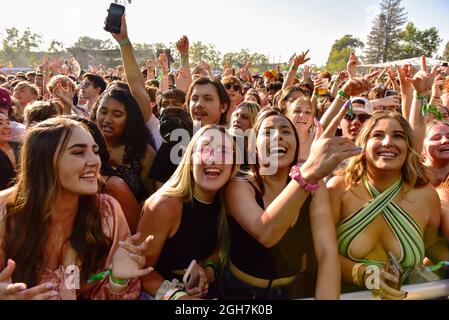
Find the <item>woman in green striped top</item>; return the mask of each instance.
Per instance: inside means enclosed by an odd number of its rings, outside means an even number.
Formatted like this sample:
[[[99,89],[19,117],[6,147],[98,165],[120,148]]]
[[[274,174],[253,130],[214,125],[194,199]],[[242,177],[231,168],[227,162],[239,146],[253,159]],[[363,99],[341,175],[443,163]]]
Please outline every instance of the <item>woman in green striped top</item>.
[[[388,112],[376,112],[363,128],[356,142],[363,150],[360,156],[352,158],[344,176],[335,177],[328,183],[335,222],[337,226],[337,236],[342,270],[343,290],[349,291],[370,289],[382,299],[404,299],[408,294],[399,288],[411,269],[422,262],[425,257],[435,260],[446,260],[448,256],[447,246],[440,247],[441,242],[438,233],[440,221],[440,201],[434,188],[429,185],[415,147],[415,137],[409,124],[400,114]],[[402,270],[401,274],[392,272],[387,263],[391,254],[397,258]]]

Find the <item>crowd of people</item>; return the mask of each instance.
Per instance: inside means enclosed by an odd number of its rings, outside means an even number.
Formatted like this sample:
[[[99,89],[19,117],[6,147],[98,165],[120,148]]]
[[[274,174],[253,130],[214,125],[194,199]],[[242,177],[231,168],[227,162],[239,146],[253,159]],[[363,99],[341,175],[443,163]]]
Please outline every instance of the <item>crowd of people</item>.
[[[227,65],[218,77],[206,63],[190,66],[188,37],[182,37],[176,44],[181,57],[179,71],[171,73],[165,53],[141,67],[137,64],[124,16],[120,33],[112,35],[120,46],[122,65],[106,71],[75,73],[45,59],[37,71],[0,76],[0,299],[140,299],[144,300],[235,299],[339,299],[341,293],[368,290],[381,299],[401,300],[408,297],[402,286],[413,282],[411,275],[417,268],[449,260],[449,86],[447,66],[438,65],[428,69],[425,56],[419,69],[409,65],[361,71],[354,51],[345,70],[333,75],[325,70],[314,74],[306,64],[310,60],[308,51],[296,55],[287,74],[275,69],[252,75],[246,63],[239,70]],[[379,269],[377,287],[370,282],[375,268]],[[198,281],[185,284],[187,268],[190,276]]]

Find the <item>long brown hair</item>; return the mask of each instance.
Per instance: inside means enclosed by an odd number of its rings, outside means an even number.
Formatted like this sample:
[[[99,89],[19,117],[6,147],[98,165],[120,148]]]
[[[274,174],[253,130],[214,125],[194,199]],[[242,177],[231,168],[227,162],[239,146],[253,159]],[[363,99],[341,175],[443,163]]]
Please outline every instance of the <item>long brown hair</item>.
[[[286,119],[289,123],[293,131],[295,137],[296,145],[295,156],[293,161],[289,167],[293,167],[297,162],[298,157],[299,159],[300,145],[299,138],[294,125],[289,118],[286,117],[279,109],[275,108],[270,108],[260,112],[259,114],[256,123],[254,126],[254,130],[255,138],[251,139],[249,148],[248,152],[254,154],[255,154],[255,164],[251,165],[251,169],[252,173],[262,195],[266,194],[265,193],[265,187],[260,172],[260,165],[257,152],[256,145],[256,141],[262,124],[267,118],[276,116]],[[286,183],[291,179],[287,178]]]
[[[74,129],[83,127],[79,122],[62,118],[52,118],[37,125],[26,134],[22,151],[20,171],[16,186],[17,194],[7,206],[5,241],[3,249],[7,257],[16,261],[16,268],[13,275],[13,282],[24,282],[30,287],[37,285],[41,280],[45,269],[46,261],[45,248],[49,235],[49,227],[51,220],[51,204],[61,188],[61,184],[59,180],[59,167],[61,156],[66,147]],[[70,241],[71,246],[77,253],[77,262],[81,267],[81,278],[84,282],[104,264],[112,242],[106,236],[103,231],[98,199],[96,195],[79,197],[79,205],[71,235],[66,241]]]

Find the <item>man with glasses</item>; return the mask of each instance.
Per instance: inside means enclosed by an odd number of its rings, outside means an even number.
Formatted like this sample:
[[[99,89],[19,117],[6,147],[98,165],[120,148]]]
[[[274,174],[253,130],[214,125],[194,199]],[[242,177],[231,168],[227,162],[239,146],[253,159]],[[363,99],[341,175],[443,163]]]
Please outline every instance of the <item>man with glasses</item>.
[[[348,113],[341,122],[340,125],[342,130],[343,136],[348,138],[354,142],[358,136],[361,130],[363,125],[371,116],[373,112],[373,107],[370,101],[365,98],[361,97],[357,97],[351,99],[353,109],[353,113],[351,114]]]
[[[231,104],[227,112],[227,119],[226,123],[230,123],[232,113],[236,110],[238,105],[242,102],[243,102],[243,87],[242,83],[239,78],[238,78],[234,76],[230,76],[223,79],[222,82],[230,98],[231,102]]]
[[[100,96],[105,90],[107,85],[105,81],[101,76],[90,73],[86,73],[83,77],[80,87],[80,98],[88,102],[83,106],[77,106],[84,109],[89,112],[92,110],[95,104]]]

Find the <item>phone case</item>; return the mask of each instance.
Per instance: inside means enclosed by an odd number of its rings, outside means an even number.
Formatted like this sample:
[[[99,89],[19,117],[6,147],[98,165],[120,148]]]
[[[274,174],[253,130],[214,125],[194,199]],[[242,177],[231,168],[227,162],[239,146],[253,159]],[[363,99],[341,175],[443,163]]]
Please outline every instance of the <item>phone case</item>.
[[[117,34],[120,33],[121,25],[121,17],[124,15],[125,11],[125,7],[114,3],[112,3],[109,9],[104,30],[110,32]]]
[[[199,286],[200,279],[199,270],[199,266],[195,259],[193,260],[190,265],[183,277],[183,282],[186,290],[190,290],[194,288]]]

